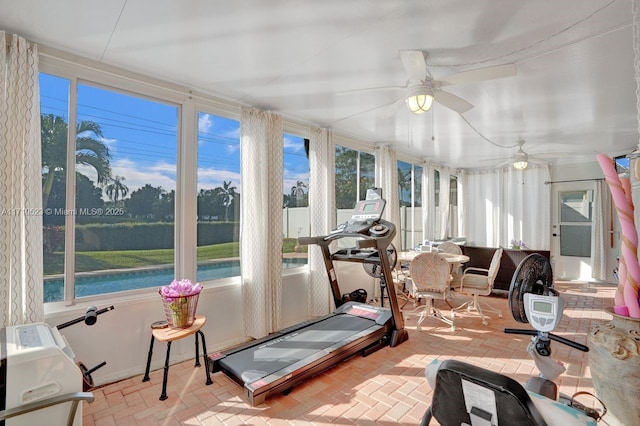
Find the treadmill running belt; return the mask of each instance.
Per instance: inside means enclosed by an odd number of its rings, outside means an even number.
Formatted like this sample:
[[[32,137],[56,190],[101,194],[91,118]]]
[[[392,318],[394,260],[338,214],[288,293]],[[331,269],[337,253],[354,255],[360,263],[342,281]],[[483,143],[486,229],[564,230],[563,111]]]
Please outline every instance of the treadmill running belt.
[[[277,337],[259,346],[229,355],[219,361],[227,370],[237,377],[241,378],[244,383],[250,383],[274,373],[317,352],[344,340],[357,333],[376,325],[375,321],[364,318],[348,315],[337,315],[282,336]]]

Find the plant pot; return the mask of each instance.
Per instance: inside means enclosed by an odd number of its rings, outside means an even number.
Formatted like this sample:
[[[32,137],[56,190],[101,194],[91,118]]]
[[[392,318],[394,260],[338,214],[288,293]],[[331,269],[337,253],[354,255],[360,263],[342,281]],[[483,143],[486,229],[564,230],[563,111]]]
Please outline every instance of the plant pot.
[[[188,296],[184,296],[173,298],[163,297],[163,305],[167,321],[169,326],[179,328],[187,328],[191,326],[195,320],[195,318],[199,294]]]
[[[603,401],[607,408],[607,413],[603,420],[611,426],[616,425],[625,426],[640,425],[640,367],[640,319],[616,315],[611,308],[606,308],[606,312],[612,315],[613,320],[593,326],[588,335],[589,361],[594,388],[597,396]]]

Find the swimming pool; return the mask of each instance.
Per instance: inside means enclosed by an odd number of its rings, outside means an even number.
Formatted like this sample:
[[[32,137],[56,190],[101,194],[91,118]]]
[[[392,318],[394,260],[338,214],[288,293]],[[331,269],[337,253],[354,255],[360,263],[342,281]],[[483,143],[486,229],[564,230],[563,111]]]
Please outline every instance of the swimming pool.
[[[102,273],[98,272],[90,275],[77,276],[75,280],[75,297],[81,297],[153,287],[158,287],[169,284],[174,278],[174,267],[165,268],[139,269],[120,272],[108,272]],[[232,277],[240,275],[240,260],[229,260],[197,265],[197,281],[201,282],[218,279]],[[64,300],[63,278],[44,279],[44,303]],[[283,258],[283,269],[304,265],[308,262],[306,258]]]

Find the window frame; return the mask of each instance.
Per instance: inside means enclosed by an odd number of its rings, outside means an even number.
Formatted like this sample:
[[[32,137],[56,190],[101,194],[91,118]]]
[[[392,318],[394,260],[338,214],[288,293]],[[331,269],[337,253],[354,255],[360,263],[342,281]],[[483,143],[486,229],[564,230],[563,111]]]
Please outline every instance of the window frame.
[[[69,80],[68,109],[67,164],[75,164],[75,151],[69,141],[75,141],[75,134],[77,111],[77,88],[80,83],[132,96],[175,106],[178,111],[176,149],[176,189],[174,235],[174,276],[195,278],[196,261],[197,229],[196,221],[186,221],[186,217],[193,217],[197,211],[197,150],[188,148],[197,144],[197,108],[205,108],[210,113],[240,121],[240,112],[238,106],[191,90],[187,88],[83,59],[44,47],[40,49],[39,72]],[[64,300],[44,303],[45,315],[81,303],[100,301],[111,303],[115,300],[127,300],[145,295],[155,295],[156,287],[115,292],[75,298],[75,219],[68,214],[65,219]],[[66,209],[72,210],[75,206],[75,167],[67,167],[66,186]],[[212,281],[214,287],[240,284],[240,276]]]

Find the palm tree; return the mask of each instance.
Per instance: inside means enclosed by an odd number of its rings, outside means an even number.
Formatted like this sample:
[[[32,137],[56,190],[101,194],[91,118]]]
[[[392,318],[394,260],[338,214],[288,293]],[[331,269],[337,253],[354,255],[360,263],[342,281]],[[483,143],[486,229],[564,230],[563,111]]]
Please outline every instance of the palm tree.
[[[54,180],[55,174],[66,170],[67,145],[68,133],[68,123],[61,117],[51,114],[42,114],[41,121],[42,167],[46,177],[43,186],[43,208],[46,208],[48,199]],[[110,162],[111,156],[108,148],[101,139],[103,135],[100,125],[91,121],[80,121],[76,127],[76,164],[90,166],[97,172],[97,184],[105,184],[111,176]]]
[[[306,192],[307,186],[303,181],[298,180],[296,184],[296,185],[291,188],[291,196],[296,199],[296,207],[300,207],[301,202]]]
[[[122,176],[117,176],[108,179],[112,182],[104,189],[107,195],[113,202],[115,207],[117,203],[119,198],[123,198],[127,195],[129,190],[127,186],[121,182],[127,179]]]
[[[228,221],[228,215],[229,209],[234,199],[239,194],[235,191],[236,187],[231,185],[232,182],[223,181],[223,187],[218,187],[214,189],[215,197],[216,199],[220,200],[225,208],[225,221]]]
[[[398,169],[398,180],[400,195],[400,200],[401,206],[404,205],[410,206],[410,200],[411,194],[410,196],[411,186],[411,170],[406,170]],[[409,201],[403,199],[403,196],[409,196]]]

